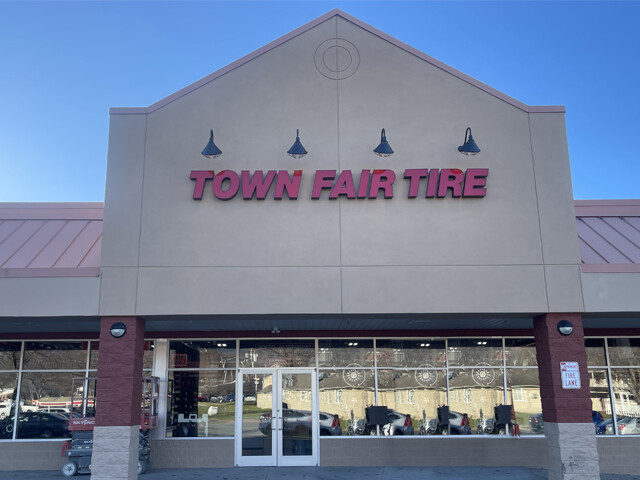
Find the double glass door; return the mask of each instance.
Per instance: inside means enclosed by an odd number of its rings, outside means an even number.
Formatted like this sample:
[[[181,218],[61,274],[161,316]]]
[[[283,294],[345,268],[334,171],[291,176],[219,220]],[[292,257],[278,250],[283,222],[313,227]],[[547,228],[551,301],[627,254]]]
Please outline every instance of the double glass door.
[[[259,368],[261,369],[240,369],[238,377],[238,388],[236,400],[236,465],[241,466],[298,466],[317,465],[318,425],[316,397],[316,383],[315,372],[310,369]]]

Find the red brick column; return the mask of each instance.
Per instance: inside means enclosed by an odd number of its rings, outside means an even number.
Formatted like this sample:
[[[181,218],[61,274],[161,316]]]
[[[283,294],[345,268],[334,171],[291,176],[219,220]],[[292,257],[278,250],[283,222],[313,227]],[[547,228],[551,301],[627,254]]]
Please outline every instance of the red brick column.
[[[552,313],[534,319],[534,331],[538,363],[545,438],[547,445],[547,468],[549,480],[600,480],[599,461],[594,424],[591,415],[592,405],[590,395],[589,380],[583,328],[580,314],[560,314]],[[581,389],[563,389],[560,363],[564,361],[577,362],[579,366]],[[572,334],[565,336],[558,331],[557,325],[560,320],[569,320],[574,328]]]
[[[96,414],[96,426],[128,426],[139,425],[141,412],[141,389],[145,331],[144,320],[136,317],[103,317],[101,321],[99,351]],[[110,332],[111,325],[121,321],[126,327],[126,334],[120,338],[114,338]]]
[[[534,319],[534,330],[540,382],[540,392],[542,404],[544,422],[569,423],[588,423],[592,421],[591,413],[592,407],[590,394],[586,352],[584,344],[584,334],[580,314],[561,314],[551,313]],[[562,361],[578,362],[580,370],[581,389],[562,389],[560,365]],[[572,334],[568,336],[561,335],[557,328],[558,321],[565,319],[573,324],[574,330]]]

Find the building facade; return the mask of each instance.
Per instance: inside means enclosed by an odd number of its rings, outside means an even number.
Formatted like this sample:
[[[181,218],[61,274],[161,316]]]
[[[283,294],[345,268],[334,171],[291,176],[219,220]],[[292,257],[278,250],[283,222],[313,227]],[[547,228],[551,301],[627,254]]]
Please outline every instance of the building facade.
[[[573,202],[563,106],[527,106],[339,11],[333,11],[147,108],[112,108],[105,204],[0,205],[0,308],[2,403],[8,411],[0,421],[4,469],[57,468],[62,431],[40,427],[29,433],[27,421],[58,407],[73,414],[72,377],[97,377],[93,478],[135,478],[143,374],[160,377],[159,425],[152,433],[154,467],[202,467],[258,465],[516,465],[548,468],[550,478],[597,478],[602,473],[639,473],[630,452],[639,447],[640,419],[640,200]]]

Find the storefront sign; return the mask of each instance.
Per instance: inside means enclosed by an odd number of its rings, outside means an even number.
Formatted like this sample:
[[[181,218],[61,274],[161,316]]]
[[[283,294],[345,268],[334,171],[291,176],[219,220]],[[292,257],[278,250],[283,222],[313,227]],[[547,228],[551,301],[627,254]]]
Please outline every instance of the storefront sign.
[[[562,387],[564,389],[580,389],[581,387],[580,375],[578,362],[561,362],[560,365],[561,369]]]
[[[232,170],[222,170],[218,172],[211,170],[191,170],[190,179],[194,181],[193,200],[203,199],[207,182],[211,185],[214,197],[220,200],[230,200],[240,193],[245,200],[257,199],[264,200],[272,189],[273,199],[282,200],[285,193],[291,201],[299,197],[303,170],[295,170],[292,174],[286,170],[270,170],[265,173],[261,169],[253,172],[244,170],[239,173]],[[396,173],[388,169],[361,170],[359,174],[354,175],[351,170],[317,170],[314,175],[310,198],[320,199],[323,192],[327,192],[330,200],[342,196],[349,199],[375,199],[381,194],[386,199],[393,198]],[[455,168],[435,169],[405,169],[403,179],[408,183],[408,198],[417,198],[420,187],[426,185],[425,198],[444,198],[450,191],[453,198],[481,198],[486,196],[486,185],[489,168],[470,168],[464,171]]]

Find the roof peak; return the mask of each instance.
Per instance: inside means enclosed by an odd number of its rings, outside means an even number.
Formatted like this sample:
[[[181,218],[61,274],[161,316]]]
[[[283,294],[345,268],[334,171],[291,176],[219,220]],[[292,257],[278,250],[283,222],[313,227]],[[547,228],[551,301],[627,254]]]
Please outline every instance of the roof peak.
[[[216,71],[147,107],[114,107],[110,108],[110,114],[148,114],[153,112],[243,65],[288,41],[335,17],[339,17],[349,22],[411,54],[503,101],[528,113],[565,113],[565,106],[529,106],[509,96],[410,46],[374,27],[339,9],[335,8],[311,21]]]

